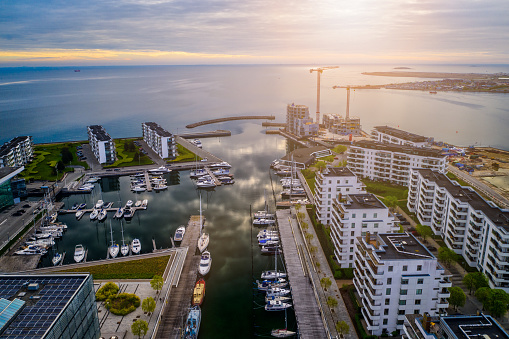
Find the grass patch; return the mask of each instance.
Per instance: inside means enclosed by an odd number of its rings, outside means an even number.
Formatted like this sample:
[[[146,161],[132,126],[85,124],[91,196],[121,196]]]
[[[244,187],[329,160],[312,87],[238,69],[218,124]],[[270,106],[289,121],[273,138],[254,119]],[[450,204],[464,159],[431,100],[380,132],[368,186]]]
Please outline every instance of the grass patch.
[[[181,145],[177,143],[177,148],[178,156],[173,160],[168,160],[167,163],[186,162],[195,161],[199,161],[203,159],[201,158],[196,155]]]
[[[156,275],[163,276],[166,267],[171,255],[154,258],[143,259],[126,262],[113,263],[89,267],[85,270],[91,274],[92,274],[93,278],[98,280],[129,279],[151,279]],[[77,269],[64,270],[60,272],[83,272],[84,268],[75,268]]]
[[[143,165],[149,165],[154,163],[147,155],[143,154],[136,148],[136,146],[134,150],[126,150],[125,146],[126,144],[135,140],[141,140],[141,138],[135,138],[131,139],[114,139],[116,152],[117,152],[117,161],[110,165],[105,165],[104,168],[119,167],[125,167]]]
[[[450,179],[456,181],[462,186],[471,186],[470,184],[459,178],[454,174],[451,172],[449,172],[445,175]]]
[[[374,181],[367,179],[362,179],[362,181],[366,186],[367,192],[382,196],[384,197],[389,196],[395,196],[398,200],[402,200],[407,199],[408,191],[407,187],[393,184],[385,182]]]
[[[88,169],[88,164],[84,161],[79,161],[76,155],[77,147],[81,145],[81,142],[60,143],[37,145],[34,146],[34,158],[30,163],[25,166],[25,170],[20,175],[28,181],[35,180],[40,180],[55,181],[57,178],[53,171],[56,164],[63,159],[61,152],[64,147],[68,148],[73,157],[72,161],[69,163],[65,163],[65,165],[82,166],[86,169]],[[61,179],[65,172],[70,172],[75,170],[71,167],[66,167],[63,172],[58,172],[58,179]]]

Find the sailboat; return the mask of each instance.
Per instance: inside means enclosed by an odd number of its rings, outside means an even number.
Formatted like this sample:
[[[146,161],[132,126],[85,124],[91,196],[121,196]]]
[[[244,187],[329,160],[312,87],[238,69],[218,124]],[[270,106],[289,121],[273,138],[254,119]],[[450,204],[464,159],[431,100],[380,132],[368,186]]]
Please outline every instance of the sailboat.
[[[279,338],[283,338],[295,336],[296,332],[288,330],[287,327],[287,312],[285,308],[285,328],[283,329],[275,329],[271,331],[271,335],[274,337]]]
[[[261,277],[261,279],[268,280],[272,279],[285,278],[287,277],[287,274],[284,272],[277,271],[277,255],[275,255],[275,269],[262,272]]]
[[[128,255],[129,251],[129,245],[125,244],[123,232],[123,226],[121,221],[122,242],[122,245],[120,250],[122,255],[124,256]]]
[[[112,233],[111,221],[110,220],[110,225],[111,241],[111,245],[108,249],[109,253],[112,258],[116,258],[119,252],[119,246],[118,244],[114,244]]]
[[[209,238],[210,238],[208,233],[201,233],[201,234],[198,240],[198,248],[201,254],[205,249],[206,249],[209,243]],[[200,196],[200,232],[202,232],[203,224],[202,210],[201,199],[201,193]]]

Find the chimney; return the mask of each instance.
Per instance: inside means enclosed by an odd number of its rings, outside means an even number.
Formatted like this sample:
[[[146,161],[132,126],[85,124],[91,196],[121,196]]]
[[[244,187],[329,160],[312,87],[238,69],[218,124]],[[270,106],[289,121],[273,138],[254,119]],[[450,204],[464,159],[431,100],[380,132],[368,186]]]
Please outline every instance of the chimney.
[[[427,333],[430,333],[431,325],[431,318],[428,312],[425,312],[422,320],[422,324],[424,328]]]
[[[366,233],[366,243],[369,244],[370,244],[370,239],[371,241],[370,237],[370,233],[368,230]]]

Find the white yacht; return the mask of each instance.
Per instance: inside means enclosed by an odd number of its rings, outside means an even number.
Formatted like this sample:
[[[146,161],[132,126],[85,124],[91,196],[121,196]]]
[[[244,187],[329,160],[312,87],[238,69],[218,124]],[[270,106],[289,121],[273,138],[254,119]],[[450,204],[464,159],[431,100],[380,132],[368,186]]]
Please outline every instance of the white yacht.
[[[202,233],[198,240],[198,248],[200,251],[200,253],[204,251],[207,247],[209,243],[209,234],[207,233]]]
[[[258,218],[253,220],[253,225],[274,225],[276,222],[277,221],[273,219],[263,218]]]
[[[105,209],[101,209],[101,210],[98,215],[98,220],[100,221],[104,220],[107,216],[107,210]]]
[[[76,218],[76,219],[80,220],[83,216],[85,213],[85,211],[83,210],[77,210],[75,214]]]
[[[90,220],[94,220],[97,219],[99,212],[99,210],[94,208],[90,215]]]
[[[138,193],[146,191],[146,187],[140,185],[136,185],[131,188],[132,191]]]
[[[213,181],[209,180],[201,180],[196,183],[196,184],[198,188],[211,188],[216,187],[215,183]]]
[[[141,207],[143,208],[147,208],[148,202],[147,198],[146,200],[145,198],[142,202]]]
[[[270,270],[262,272],[261,277],[263,279],[271,279],[282,278],[286,278],[287,276],[288,275],[284,272],[273,270]]]
[[[95,203],[95,208],[98,209],[102,208],[104,204],[104,201],[102,200],[98,200],[96,204]]]
[[[201,258],[199,266],[199,273],[204,276],[209,273],[211,266],[211,260],[212,262],[211,256],[209,251],[204,251],[201,256]]]
[[[164,190],[168,188],[168,186],[164,184],[158,184],[154,186],[153,189],[153,190],[158,191]]]
[[[62,259],[62,254],[58,253],[55,253],[55,254],[52,259],[52,262],[54,266],[58,265]]]
[[[114,244],[109,247],[109,253],[112,258],[116,258],[119,252],[119,246],[118,244]]]
[[[136,238],[132,240],[131,247],[132,253],[137,254],[139,254],[141,250],[141,244],[139,239]]]
[[[135,204],[135,207],[140,207],[142,203],[142,201],[141,200],[137,200]]]
[[[132,200],[128,200],[126,204],[126,207],[131,207],[133,205],[133,201]]]
[[[268,311],[281,311],[286,309],[292,306],[292,304],[291,303],[287,303],[280,301],[269,301],[265,306],[265,310]]]
[[[200,148],[202,148],[202,144],[200,140],[198,139],[193,139],[195,140],[189,141],[197,147]]]
[[[124,209],[123,207],[119,207],[114,216],[114,218],[121,219],[123,217],[124,213]]]
[[[209,167],[214,169],[221,168],[231,168],[231,165],[228,163],[223,161],[223,162],[211,164]]]
[[[79,244],[75,246],[74,257],[75,262],[79,263],[79,262],[83,261],[83,260],[85,256],[85,250],[83,246],[84,245]]]
[[[181,242],[183,239],[185,232],[185,226],[182,226],[178,227],[175,233],[174,237],[174,241],[177,242]]]

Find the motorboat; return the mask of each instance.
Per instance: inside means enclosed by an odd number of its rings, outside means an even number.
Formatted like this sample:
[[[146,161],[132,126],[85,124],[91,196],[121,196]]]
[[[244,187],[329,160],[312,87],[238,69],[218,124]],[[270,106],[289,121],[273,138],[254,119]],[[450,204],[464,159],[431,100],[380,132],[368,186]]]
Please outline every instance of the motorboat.
[[[80,220],[83,216],[85,213],[85,211],[83,210],[77,210],[75,214],[76,218],[76,219]]]
[[[278,231],[274,230],[267,229],[263,229],[258,232],[257,237],[258,239],[263,238],[267,236],[278,236]]]
[[[272,255],[280,254],[281,252],[278,245],[275,246],[263,245],[261,249],[261,253],[263,254]]]
[[[141,243],[139,239],[135,238],[134,240],[133,238],[131,245],[131,249],[132,253],[137,254],[139,254],[141,250]]]
[[[186,339],[197,339],[198,337],[199,330],[201,321],[201,311],[200,307],[196,305],[196,306],[191,307],[191,308],[187,317],[185,329],[183,338]]]
[[[133,217],[135,212],[135,210],[129,207],[125,207],[124,212],[124,217],[125,219],[129,219]]]
[[[100,177],[91,177],[85,182],[90,183],[96,183],[99,179],[100,181]]]
[[[109,253],[112,258],[116,258],[119,252],[119,245],[117,244],[112,244],[108,249]]]
[[[98,218],[99,212],[99,210],[94,208],[90,215],[90,220],[94,220]]]
[[[133,201],[132,200],[128,200],[126,203],[126,207],[131,207],[133,205]]]
[[[146,187],[139,185],[135,185],[137,186],[133,186],[131,189],[133,192],[138,193],[146,191],[147,189]]]
[[[28,246],[36,246],[41,248],[46,249],[55,245],[55,242],[53,238],[49,238],[45,239],[40,239],[31,241],[27,241],[24,243]]]
[[[49,218],[49,222],[52,223],[56,222],[58,215],[58,214],[59,213],[55,212],[51,214]]]
[[[273,270],[270,270],[262,272],[261,277],[263,279],[271,279],[282,278],[286,278],[287,276],[288,275],[284,272]]]
[[[46,239],[52,237],[52,234],[48,232],[45,232],[41,233],[34,233],[34,237],[37,239]]]
[[[285,296],[289,294],[290,294],[290,290],[288,289],[276,287],[272,288],[269,288],[266,292],[266,296],[270,296],[268,297],[275,296]]]
[[[167,173],[171,172],[171,170],[163,166],[160,167],[155,169],[152,169],[147,171],[151,174],[154,174],[159,173],[156,175],[159,175],[161,173]]]
[[[158,191],[164,190],[168,188],[168,186],[164,184],[158,184],[153,187],[152,188],[153,190]]]
[[[276,175],[281,176],[291,176],[292,174],[292,172],[288,170],[280,170],[276,172]]]
[[[84,245],[79,244],[75,246],[74,257],[75,262],[77,263],[82,262],[85,256],[85,250],[83,246]]]
[[[283,278],[276,278],[278,279],[270,280],[265,280],[261,281],[261,282],[257,280],[257,286],[258,290],[265,291],[269,290],[268,289],[277,287],[282,288],[287,286],[288,282]]]
[[[58,265],[61,262],[62,258],[62,254],[61,254],[57,252],[58,253],[55,253],[52,259],[52,262],[54,266]]]
[[[142,201],[141,200],[137,200],[135,204],[135,207],[140,207],[142,203]]]
[[[228,163],[223,161],[223,162],[211,164],[209,167],[212,169],[223,168],[231,168],[231,165]]]
[[[201,256],[199,267],[199,273],[203,276],[204,276],[209,273],[211,266],[211,260],[212,262],[211,256],[209,251],[204,251]]]
[[[273,240],[269,239],[262,239],[260,240],[259,241],[259,246],[275,246],[279,245],[279,240],[277,239]]]
[[[209,180],[199,180],[196,184],[198,188],[211,188],[216,187],[216,185],[213,181]]]
[[[200,140],[198,139],[193,139],[195,140],[189,141],[197,147],[200,148],[202,148],[202,144]]]
[[[265,302],[274,301],[289,301],[293,298],[290,297],[282,296],[266,296],[265,298]]]
[[[29,246],[29,248],[27,248],[13,252],[17,255],[43,255],[47,253],[47,250],[44,249],[36,246]]]
[[[94,186],[91,184],[86,184],[84,185],[83,185],[79,187],[78,186],[78,190],[89,192],[93,190]]]
[[[279,338],[283,338],[295,336],[296,332],[285,329],[275,329],[271,331],[271,335],[274,337]]]
[[[281,194],[283,198],[287,198],[292,196],[297,197],[295,196],[305,197],[306,195],[306,193],[304,189],[286,189],[281,192]]]
[[[103,207],[104,203],[104,201],[102,200],[98,200],[96,204],[95,205],[95,209],[99,209]]]
[[[208,174],[208,172],[204,169],[195,169],[190,171],[190,177],[193,178],[194,178]]]
[[[273,219],[263,218],[257,218],[253,220],[253,225],[258,225],[256,226],[265,225],[274,225],[276,222],[277,221]]]
[[[215,176],[229,175],[230,173],[229,169],[221,168],[218,169],[212,172]]]
[[[201,254],[207,247],[209,243],[209,234],[207,233],[202,233],[198,240],[198,248]]]
[[[254,213],[254,218],[257,219],[273,219],[275,215],[271,213],[266,212],[268,211],[262,210],[264,211],[258,211]]]
[[[82,203],[78,206],[78,210],[84,209],[88,206],[87,205],[86,203]]]
[[[105,202],[103,206],[104,209],[107,209],[112,207],[114,203],[115,202]]]
[[[174,239],[175,242],[181,242],[183,239],[185,232],[185,226],[179,226],[175,232]]]
[[[193,299],[192,304],[195,305],[202,305],[205,294],[205,283],[204,279],[201,279],[196,282],[193,293]]]
[[[80,204],[76,203],[72,205],[71,210],[77,210],[77,209],[79,205]]]
[[[141,207],[143,208],[147,208],[148,202],[147,198],[146,200],[145,198],[142,202]]]
[[[234,184],[235,182],[235,180],[230,177],[226,177],[222,176],[224,177],[218,177],[217,179],[222,182],[221,183],[225,185]]]
[[[98,215],[98,220],[100,221],[104,220],[107,216],[107,210],[105,209],[101,209],[101,210]]]
[[[279,301],[269,301],[265,306],[265,310],[268,311],[281,311],[286,309],[292,306],[292,304]]]
[[[114,218],[119,219],[121,219],[123,217],[124,213],[124,209],[123,207],[119,207],[116,212],[114,216]]]

